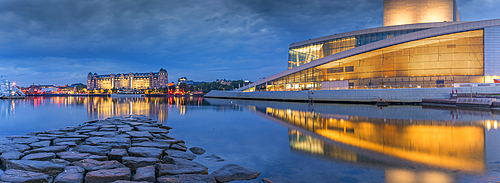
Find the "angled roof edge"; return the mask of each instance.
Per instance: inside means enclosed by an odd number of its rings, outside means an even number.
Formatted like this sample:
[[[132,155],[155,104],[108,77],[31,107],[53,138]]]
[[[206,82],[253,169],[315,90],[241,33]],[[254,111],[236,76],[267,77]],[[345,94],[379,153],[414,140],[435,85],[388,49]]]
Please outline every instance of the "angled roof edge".
[[[393,31],[416,29],[434,28],[458,24],[466,23],[468,22],[437,22],[435,23],[424,23],[412,24],[400,25],[380,27],[360,30],[343,33],[326,36],[295,43],[290,44],[290,48],[294,47],[301,46],[313,43],[324,41],[341,38],[359,35],[369,34],[373,33]]]
[[[463,23],[429,29],[411,33],[371,43],[335,54],[319,59],[292,69],[287,70],[277,74],[273,75],[261,80],[257,81],[252,85],[248,85],[237,90],[238,91],[244,90],[250,87],[255,85],[259,85],[279,78],[285,76],[298,72],[311,68],[325,64],[329,62],[337,60],[367,52],[386,47],[403,43],[422,39],[432,37],[448,34],[467,31],[472,30],[482,29],[487,27],[500,26],[500,19],[492,19],[494,20],[489,20],[470,22]]]

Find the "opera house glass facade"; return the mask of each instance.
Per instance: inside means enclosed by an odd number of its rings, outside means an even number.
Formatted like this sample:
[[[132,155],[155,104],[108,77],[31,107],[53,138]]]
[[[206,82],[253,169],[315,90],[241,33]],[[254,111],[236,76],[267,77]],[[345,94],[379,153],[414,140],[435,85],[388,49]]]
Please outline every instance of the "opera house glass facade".
[[[310,90],[360,89],[383,88],[422,88],[449,87],[462,83],[494,83],[494,79],[500,79],[500,27],[500,19],[471,22],[460,22],[456,2],[452,0],[440,0],[435,7],[430,7],[428,3],[418,1],[396,0],[384,0],[384,7],[384,16],[384,27],[374,28],[332,35],[291,44],[289,49],[288,70],[266,78],[240,90],[253,91],[287,91]],[[432,15],[418,12],[431,10],[442,13]],[[398,11],[411,6],[411,11]]]

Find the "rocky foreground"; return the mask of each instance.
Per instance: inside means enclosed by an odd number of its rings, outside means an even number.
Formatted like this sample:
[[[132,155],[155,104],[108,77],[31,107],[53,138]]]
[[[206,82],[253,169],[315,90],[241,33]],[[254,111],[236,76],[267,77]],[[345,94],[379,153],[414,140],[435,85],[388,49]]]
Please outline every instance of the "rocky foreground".
[[[249,180],[258,177],[261,173],[245,169],[239,165],[229,164],[208,175],[208,168],[200,163],[190,161],[205,152],[202,148],[192,147],[189,153],[184,141],[169,137],[168,133],[171,128],[158,123],[144,116],[127,116],[87,122],[77,127],[68,127],[57,130],[30,133],[25,136],[17,136],[7,137],[8,140],[0,141],[0,182],[73,183],[77,182],[96,183],[102,183],[113,182],[117,183],[138,182],[156,182],[160,183],[173,182],[228,182],[238,180]],[[220,162],[224,160],[214,155],[206,156]]]

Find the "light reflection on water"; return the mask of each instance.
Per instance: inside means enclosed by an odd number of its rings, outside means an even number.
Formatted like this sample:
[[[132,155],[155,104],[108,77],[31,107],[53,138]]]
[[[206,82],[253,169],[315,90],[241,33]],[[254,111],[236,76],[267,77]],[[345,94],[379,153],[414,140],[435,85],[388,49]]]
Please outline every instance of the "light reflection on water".
[[[392,106],[384,108],[368,105],[318,104],[214,99],[205,99],[194,97],[166,97],[135,99],[117,99],[97,97],[33,97],[23,100],[0,100],[0,137],[11,135],[20,135],[33,131],[42,131],[77,125],[87,120],[96,119],[103,119],[114,116],[136,114],[149,116],[175,128],[171,134],[201,147],[226,159],[225,163],[235,163],[256,169],[262,172],[259,178],[268,178],[275,182],[468,182],[486,182],[499,180],[500,146],[497,142],[500,136],[497,130],[500,112],[492,110],[465,110],[461,109],[412,106]],[[201,156],[196,160],[208,166],[212,171],[224,165],[205,160]]]

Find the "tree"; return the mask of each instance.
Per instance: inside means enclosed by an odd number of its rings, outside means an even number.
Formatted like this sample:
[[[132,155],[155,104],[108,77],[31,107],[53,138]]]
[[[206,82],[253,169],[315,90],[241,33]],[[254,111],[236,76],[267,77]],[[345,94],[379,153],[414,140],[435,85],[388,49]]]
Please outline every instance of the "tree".
[[[190,91],[189,87],[190,86],[185,83],[181,83],[179,86],[179,89],[184,92],[189,92]]]

